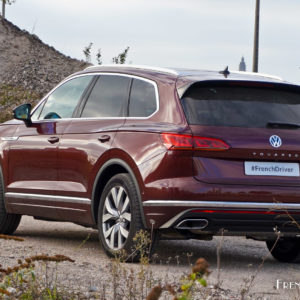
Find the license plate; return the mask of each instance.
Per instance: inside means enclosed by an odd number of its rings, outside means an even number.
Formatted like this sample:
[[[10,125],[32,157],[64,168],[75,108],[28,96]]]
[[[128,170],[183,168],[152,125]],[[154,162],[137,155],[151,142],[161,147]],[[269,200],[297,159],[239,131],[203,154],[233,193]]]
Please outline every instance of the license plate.
[[[255,162],[247,161],[243,164],[245,164],[245,174],[248,175],[274,176],[289,176],[296,177],[300,176],[299,171],[299,164],[297,163],[290,163],[268,162]]]

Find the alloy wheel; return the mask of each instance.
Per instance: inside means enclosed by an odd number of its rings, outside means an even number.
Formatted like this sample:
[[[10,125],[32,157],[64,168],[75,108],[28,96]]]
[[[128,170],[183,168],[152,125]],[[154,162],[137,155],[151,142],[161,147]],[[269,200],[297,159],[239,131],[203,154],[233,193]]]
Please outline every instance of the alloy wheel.
[[[113,186],[105,199],[102,216],[102,228],[105,241],[108,247],[112,250],[118,250],[122,249],[128,237],[129,233],[131,220],[130,201],[129,197],[125,189],[121,186]]]

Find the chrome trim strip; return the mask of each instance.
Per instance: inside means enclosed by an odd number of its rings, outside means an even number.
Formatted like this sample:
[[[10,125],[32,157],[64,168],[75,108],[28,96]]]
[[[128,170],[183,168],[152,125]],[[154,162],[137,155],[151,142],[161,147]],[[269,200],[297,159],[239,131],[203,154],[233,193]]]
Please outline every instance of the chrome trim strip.
[[[176,229],[191,230],[195,229],[196,230],[201,230],[208,226],[209,223],[207,219],[185,219],[180,222],[180,223],[175,226]],[[189,222],[188,221],[200,222],[204,222],[205,224],[206,225],[198,226],[190,227],[186,226],[182,226],[185,222]]]
[[[19,139],[19,136],[12,136],[10,137],[1,137],[1,140],[4,141],[15,141]]]
[[[160,225],[160,229],[164,229],[168,228],[174,223],[183,215],[189,211],[191,210],[189,209],[190,210],[186,210],[181,212],[172,218],[161,226]]]
[[[86,210],[80,209],[71,208],[67,207],[50,206],[49,206],[33,204],[16,203],[11,203],[12,205],[19,206],[34,207],[45,208],[49,209],[50,208],[63,210],[74,211],[86,212]]]
[[[5,193],[5,197],[8,198],[19,199],[48,201],[61,202],[67,203],[86,204],[91,204],[91,200],[87,198],[72,197],[62,196],[45,195],[41,194],[33,194],[21,193],[17,193],[7,192],[9,193]]]
[[[271,209],[282,210],[286,209],[293,210],[300,210],[300,203],[274,203],[244,202],[232,202],[210,201],[199,201],[169,200],[171,201],[165,200],[149,200],[144,202],[143,201],[143,206],[148,207],[160,207],[158,206],[167,207],[183,207],[206,208],[227,208],[250,209]]]
[[[119,65],[113,64],[103,64],[105,65],[97,66],[91,66],[84,69],[85,70],[91,70],[105,68],[109,67],[120,68],[129,68],[134,69],[149,70],[167,73],[178,76],[179,74],[176,70],[168,68],[159,67],[144,65],[123,64],[117,64]]]

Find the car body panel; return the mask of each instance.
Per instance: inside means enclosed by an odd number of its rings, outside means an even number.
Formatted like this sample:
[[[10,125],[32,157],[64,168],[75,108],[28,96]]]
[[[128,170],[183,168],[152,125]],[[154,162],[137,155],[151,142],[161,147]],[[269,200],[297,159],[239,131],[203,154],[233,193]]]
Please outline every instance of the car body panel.
[[[299,144],[300,130],[285,130],[279,129],[255,128],[222,127],[190,125],[193,134],[197,136],[206,136],[209,131],[209,137],[221,139],[227,143],[231,148],[227,151],[214,152],[196,151],[194,154],[195,175],[197,179],[208,183],[227,184],[248,184],[250,185],[299,186],[299,178],[295,177],[271,176],[253,176],[245,175],[244,161],[259,161],[266,162],[270,161],[283,162],[300,162],[300,157]],[[269,140],[272,135],[276,135],[282,138],[282,146],[278,148],[271,147]]]
[[[120,126],[124,123],[124,119],[103,119],[74,119],[68,126],[65,131],[58,148],[58,162],[59,166],[58,181],[63,185],[71,188],[69,189],[62,188],[62,195],[70,195],[76,197],[86,197],[91,199],[92,193],[93,180],[100,166],[98,160],[108,150],[110,149],[117,131]],[[108,140],[100,141],[102,136],[107,136]],[[72,189],[75,184],[77,188]]]
[[[55,185],[57,182],[57,149],[58,143],[66,126],[69,121],[62,120],[58,121],[49,121],[35,122],[32,126],[28,127],[23,124],[19,125],[14,134],[17,139],[10,142],[9,147],[9,174],[7,184],[7,192],[26,192],[31,193],[31,190],[35,190],[39,193],[49,194],[51,192],[56,190]],[[51,142],[50,138],[57,138],[57,142]],[[30,182],[33,184],[28,184]]]

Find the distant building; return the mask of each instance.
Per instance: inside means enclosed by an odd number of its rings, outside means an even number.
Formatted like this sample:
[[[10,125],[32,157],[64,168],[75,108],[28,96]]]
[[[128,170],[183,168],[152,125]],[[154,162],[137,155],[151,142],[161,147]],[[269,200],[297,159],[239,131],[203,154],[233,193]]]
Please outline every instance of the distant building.
[[[239,65],[239,71],[246,71],[246,66],[245,61],[243,56],[241,59],[241,61]]]

